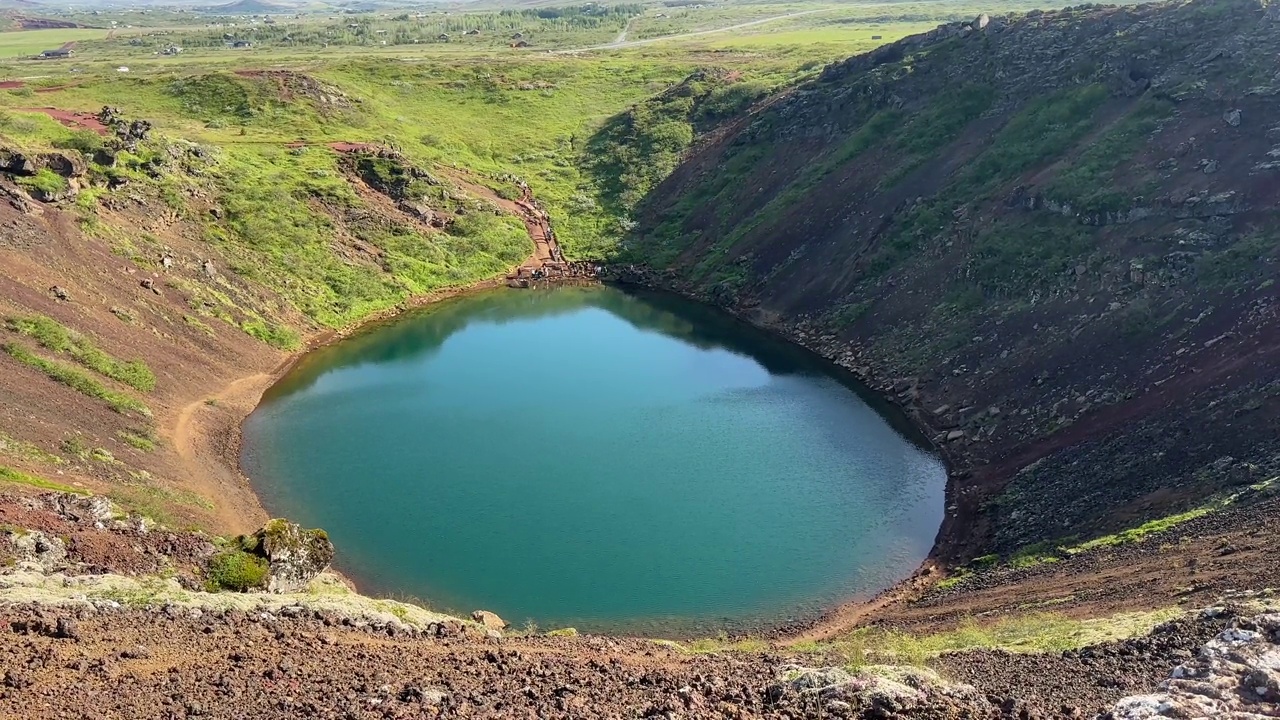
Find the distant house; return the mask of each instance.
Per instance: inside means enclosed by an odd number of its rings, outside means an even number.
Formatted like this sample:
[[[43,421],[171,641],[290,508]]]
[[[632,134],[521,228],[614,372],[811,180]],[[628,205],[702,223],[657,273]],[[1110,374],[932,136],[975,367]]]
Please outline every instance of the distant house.
[[[52,50],[47,50],[40,53],[39,58],[44,59],[53,59],[68,58],[73,55],[73,50],[69,48],[60,48]]]
[[[242,40],[237,40],[232,43],[230,47],[237,49],[247,49],[252,47],[252,43],[250,41]]]
[[[519,40],[524,38],[524,36],[522,32],[517,32],[511,36],[512,41],[513,40]]]
[[[469,36],[473,36],[480,35],[480,30],[476,29],[470,29],[472,30],[467,30],[464,34]]]
[[[162,55],[170,56],[174,56],[182,53],[184,51],[181,47],[171,44],[164,48],[161,52]]]
[[[451,37],[447,34],[443,33],[438,35],[436,39],[442,42],[449,42]]]
[[[882,35],[872,35],[871,38],[873,40],[878,40],[882,39]]]

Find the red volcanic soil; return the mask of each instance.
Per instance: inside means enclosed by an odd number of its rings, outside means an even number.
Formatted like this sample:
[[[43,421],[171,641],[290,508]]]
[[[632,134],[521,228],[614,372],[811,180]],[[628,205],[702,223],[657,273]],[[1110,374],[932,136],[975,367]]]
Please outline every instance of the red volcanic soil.
[[[356,152],[370,150],[376,150],[380,147],[375,143],[352,142],[333,142],[328,144],[328,147],[338,152]]]
[[[94,114],[85,112],[63,110],[45,107],[46,108],[16,108],[21,111],[43,113],[57,121],[66,127],[91,130],[100,135],[105,135],[110,131]]]

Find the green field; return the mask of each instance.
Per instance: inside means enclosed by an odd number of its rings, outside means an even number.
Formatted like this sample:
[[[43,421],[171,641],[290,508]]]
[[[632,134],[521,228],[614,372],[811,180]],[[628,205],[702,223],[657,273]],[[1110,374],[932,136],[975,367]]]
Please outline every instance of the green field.
[[[0,58],[12,58],[37,55],[44,51],[60,48],[64,43],[105,39],[110,31],[105,29],[67,28],[69,29],[49,29],[0,32]]]
[[[630,4],[475,10],[461,13],[402,11],[281,16],[271,22],[167,12],[92,15],[93,24],[116,24],[122,30],[49,30],[0,33],[0,77],[26,85],[0,92],[0,140],[15,146],[79,146],[99,142],[23,108],[46,107],[93,112],[107,104],[155,124],[155,139],[101,175],[124,179],[183,214],[193,193],[212,196],[228,213],[220,223],[194,215],[208,241],[245,257],[242,274],[280,292],[297,309],[323,325],[342,325],[419,293],[500,274],[530,250],[517,221],[473,215],[449,234],[421,236],[409,226],[348,227],[341,208],[361,207],[336,154],[321,147],[297,150],[290,143],[369,142],[394,146],[419,168],[452,167],[506,193],[521,179],[547,207],[562,245],[573,258],[609,257],[628,226],[635,199],[670,170],[697,134],[770,93],[814,77],[826,64],[979,10],[952,2],[879,3],[733,3],[711,7]],[[201,311],[282,346],[295,342],[270,317],[208,295]],[[209,148],[199,172],[148,173],[149,163],[179,139]],[[340,258],[330,250],[333,236],[352,235],[386,253],[382,268]],[[75,58],[40,61],[28,56],[77,39]],[[685,95],[651,102],[697,71],[709,80],[683,86]],[[108,229],[122,246],[139,246],[127,229]],[[81,210],[92,227],[95,202],[81,201]],[[287,77],[253,74],[265,69],[293,73]],[[517,35],[532,47],[511,47]]]

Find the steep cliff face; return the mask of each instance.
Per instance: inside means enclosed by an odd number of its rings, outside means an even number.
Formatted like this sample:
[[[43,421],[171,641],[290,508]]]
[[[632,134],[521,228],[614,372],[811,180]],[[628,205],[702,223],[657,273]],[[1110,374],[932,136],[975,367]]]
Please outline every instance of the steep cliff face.
[[[1280,24],[1276,7],[1249,0],[1112,7],[1090,6],[949,25],[828,67],[819,79],[763,105],[705,140],[640,206],[638,228],[625,246],[628,258],[666,272],[664,280],[769,324],[785,326],[904,401],[956,461],[956,483],[939,552],[951,561],[1068,537],[1085,538],[1203,502],[1216,493],[1274,476],[1280,464],[1280,304],[1274,279],[1280,247]]]

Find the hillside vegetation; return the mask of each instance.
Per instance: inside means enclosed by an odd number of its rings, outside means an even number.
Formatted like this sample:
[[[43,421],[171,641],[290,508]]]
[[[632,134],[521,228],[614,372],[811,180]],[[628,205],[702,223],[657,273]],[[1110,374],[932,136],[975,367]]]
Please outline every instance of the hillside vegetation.
[[[1251,0],[1118,7],[1083,7],[949,24],[842,62],[712,136],[638,205],[638,225],[625,244],[624,260],[669,272],[655,280],[698,294],[765,324],[775,324],[854,369],[907,405],[934,434],[972,490],[960,492],[943,534],[956,556],[1014,552],[1037,542],[1083,540],[1127,526],[1133,517],[1188,510],[1222,489],[1266,480],[1280,470],[1280,353],[1273,327],[1280,309],[1274,277],[1280,254],[1280,128],[1274,115],[1277,8]]]
[[[245,530],[263,513],[243,481],[221,464],[227,447],[203,441],[208,433],[230,432],[257,399],[236,380],[263,379],[310,340],[439,293],[501,277],[534,250],[523,223],[503,204],[528,188],[549,214],[562,248],[574,258],[609,258],[629,225],[633,205],[671,170],[696,136],[773,91],[816,76],[827,61],[876,44],[870,30],[899,38],[924,21],[842,8],[789,28],[792,33],[819,32],[820,18],[860,22],[855,43],[792,43],[744,52],[708,48],[708,40],[753,42],[747,32],[623,53],[533,54],[506,47],[517,32],[540,46],[585,47],[614,40],[628,21],[666,13],[630,5],[455,13],[363,14],[331,19],[317,13],[242,21],[206,13],[115,11],[93,16],[59,12],[68,22],[116,23],[117,31],[78,36],[72,59],[36,60],[30,54],[60,45],[53,30],[0,33],[0,47],[14,50],[0,65],[0,123],[0,262],[7,280],[0,284],[1,434],[35,453],[0,448],[0,461],[29,476],[109,495],[122,505],[173,525]],[[676,33],[794,12],[794,7],[761,6],[682,13],[667,26]]]

